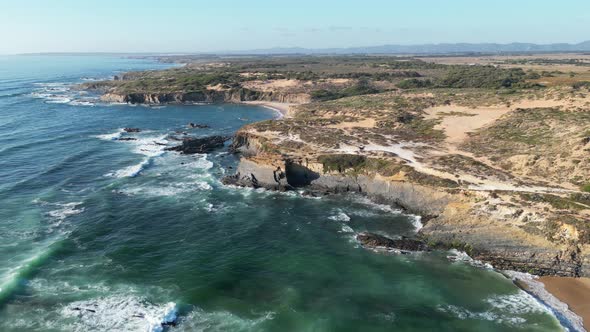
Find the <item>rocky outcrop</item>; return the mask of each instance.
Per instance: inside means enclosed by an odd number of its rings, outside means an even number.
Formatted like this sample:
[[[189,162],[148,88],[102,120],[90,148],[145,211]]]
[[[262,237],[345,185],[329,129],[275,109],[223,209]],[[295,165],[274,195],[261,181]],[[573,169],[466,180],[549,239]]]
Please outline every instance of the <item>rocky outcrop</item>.
[[[177,151],[186,154],[207,153],[224,146],[225,141],[229,140],[231,137],[223,136],[210,136],[212,137],[198,138],[184,138],[181,145],[164,149],[170,151]]]
[[[243,153],[236,175],[224,179],[225,183],[244,186],[262,187],[275,190],[288,190],[292,188],[319,193],[337,193],[354,192],[366,195],[378,202],[398,206],[411,213],[420,215],[425,226],[421,229],[418,235],[434,247],[446,249],[455,248],[468,253],[474,258],[493,265],[499,269],[508,269],[542,275],[575,276],[590,276],[590,270],[586,268],[590,261],[587,248],[578,242],[556,243],[543,236],[527,231],[525,227],[515,221],[522,214],[521,210],[515,212],[511,218],[500,218],[498,213],[507,211],[489,206],[483,207],[477,204],[488,194],[461,188],[447,188],[413,182],[407,179],[394,180],[374,174],[325,172],[321,164],[311,155],[295,158],[266,150],[267,143],[265,137],[239,131],[232,144],[233,151]],[[359,235],[359,241],[364,242],[369,246],[400,246],[394,240],[371,235]]]
[[[209,125],[197,124],[191,122],[186,126],[189,128],[196,129],[206,129],[211,127]]]
[[[106,90],[100,99],[105,102],[140,104],[149,104],[153,105],[162,104],[206,103],[236,103],[248,101],[262,101],[288,103],[306,103],[311,101],[310,94],[298,93],[263,92],[241,88],[236,88],[225,90],[208,90],[193,92],[146,93],[140,93],[136,92],[128,93],[115,88]]]
[[[364,232],[356,235],[356,239],[366,248],[379,249],[383,248],[384,249],[398,251],[401,253],[408,253],[413,252],[428,251],[429,247],[422,241],[405,237],[398,239],[393,239],[374,233]]]

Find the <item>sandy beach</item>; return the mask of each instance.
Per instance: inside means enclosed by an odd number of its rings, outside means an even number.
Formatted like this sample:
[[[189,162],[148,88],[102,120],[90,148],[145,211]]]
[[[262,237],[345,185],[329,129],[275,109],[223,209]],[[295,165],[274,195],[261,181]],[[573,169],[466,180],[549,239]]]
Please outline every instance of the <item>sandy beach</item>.
[[[244,104],[252,105],[256,105],[266,107],[274,110],[278,113],[279,113],[281,118],[286,117],[290,117],[289,113],[290,111],[290,107],[297,104],[287,103],[274,102],[260,101],[245,101]]]
[[[561,301],[567,304],[570,310],[572,311],[582,318],[584,322],[584,328],[589,331],[590,325],[590,278],[578,278],[556,277],[540,277],[539,280],[545,285],[545,289],[548,291]]]

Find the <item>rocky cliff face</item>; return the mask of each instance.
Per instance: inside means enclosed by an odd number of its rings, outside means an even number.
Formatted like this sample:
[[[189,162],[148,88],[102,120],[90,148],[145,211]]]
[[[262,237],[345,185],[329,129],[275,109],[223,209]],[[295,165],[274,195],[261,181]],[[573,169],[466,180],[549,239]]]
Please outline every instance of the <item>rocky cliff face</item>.
[[[109,90],[100,97],[102,101],[109,102],[139,104],[151,104],[153,105],[162,104],[202,103],[240,102],[247,101],[262,101],[288,103],[305,103],[311,100],[309,94],[299,93],[288,93],[262,92],[240,88],[238,89],[230,89],[221,91],[217,90],[206,90],[202,92],[185,92],[163,93],[126,93],[115,90]]]
[[[294,158],[265,150],[266,143],[264,138],[251,133],[239,132],[232,147],[243,155],[235,176],[226,179],[226,183],[267,188],[277,190],[287,190],[293,188],[301,188],[322,194],[352,192],[363,194],[377,201],[401,207],[410,213],[417,214],[423,217],[424,226],[419,233],[431,246],[442,248],[454,248],[465,251],[474,258],[490,263],[499,269],[507,269],[543,275],[576,276],[590,276],[590,271],[587,267],[590,262],[587,246],[574,241],[555,243],[539,234],[528,232],[525,228],[516,226],[506,221],[505,216],[513,213],[515,219],[524,213],[516,207],[511,211],[497,211],[479,202],[489,199],[490,193],[469,190],[462,188],[450,189],[416,183],[406,179],[399,181],[373,174],[344,174],[336,172],[326,172],[319,161],[312,154],[306,158]]]

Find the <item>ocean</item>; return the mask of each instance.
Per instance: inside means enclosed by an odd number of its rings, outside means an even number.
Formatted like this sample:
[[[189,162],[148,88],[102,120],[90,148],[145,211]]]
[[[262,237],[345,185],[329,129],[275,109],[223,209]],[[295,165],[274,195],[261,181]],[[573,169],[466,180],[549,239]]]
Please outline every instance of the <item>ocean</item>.
[[[154,107],[100,103],[95,94],[73,89],[75,83],[109,78],[124,71],[162,69],[172,66],[150,60],[100,56],[1,56],[0,69],[0,331],[558,331],[563,329],[551,310],[498,273],[454,250],[403,255],[365,250],[354,240],[356,232],[369,231],[392,237],[415,234],[421,219],[389,206],[376,204],[361,196],[308,197],[296,192],[283,193],[223,186],[219,179],[234,172],[239,159],[224,149],[201,155],[183,155],[163,149],[179,143],[173,139],[185,132],[192,136],[230,135],[245,124],[277,117],[275,111],[258,106],[232,105],[171,105]],[[186,128],[189,122],[204,124],[211,128]],[[126,126],[141,129],[138,133],[125,133]]]

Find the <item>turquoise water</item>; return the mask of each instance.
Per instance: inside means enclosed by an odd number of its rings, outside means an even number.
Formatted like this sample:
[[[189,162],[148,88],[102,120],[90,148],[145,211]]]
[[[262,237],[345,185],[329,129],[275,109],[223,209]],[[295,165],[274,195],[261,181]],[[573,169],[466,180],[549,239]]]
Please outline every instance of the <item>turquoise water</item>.
[[[98,104],[95,96],[70,89],[72,83],[107,78],[122,71],[167,67],[150,61],[103,57],[21,57],[0,57],[0,293],[0,331],[466,331],[556,331],[562,328],[549,310],[494,271],[473,266],[467,261],[450,262],[446,257],[457,253],[439,252],[401,256],[364,250],[354,240],[354,233],[369,230],[393,237],[413,234],[419,224],[416,218],[356,196],[310,199],[297,194],[225,187],[218,181],[224,174],[233,172],[238,160],[222,150],[206,155],[182,156],[163,149],[176,143],[168,136],[182,130],[195,135],[230,134],[245,124],[277,116],[266,108],[232,105],[205,105],[152,107]],[[188,122],[208,124],[210,129],[185,129]],[[124,127],[141,127],[142,132],[134,134],[121,133]],[[162,322],[176,317],[177,325],[162,327]],[[117,137],[133,137],[136,141],[117,141]]]

